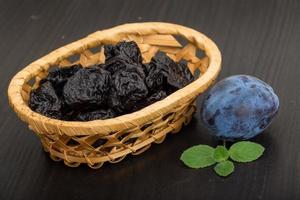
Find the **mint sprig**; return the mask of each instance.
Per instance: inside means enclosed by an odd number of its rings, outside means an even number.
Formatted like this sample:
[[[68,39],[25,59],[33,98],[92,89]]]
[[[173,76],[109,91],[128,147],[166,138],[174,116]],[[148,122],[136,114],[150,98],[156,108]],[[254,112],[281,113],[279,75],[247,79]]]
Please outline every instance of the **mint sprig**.
[[[265,149],[262,145],[253,142],[247,141],[241,141],[234,144],[227,150],[226,146],[218,146],[214,148],[207,145],[199,145],[191,147],[184,151],[179,159],[187,166],[195,169],[204,168],[215,164],[214,171],[220,176],[225,177],[231,174],[235,170],[234,163],[231,161],[246,163],[244,162],[251,162],[261,157]],[[230,159],[233,161],[228,160]]]

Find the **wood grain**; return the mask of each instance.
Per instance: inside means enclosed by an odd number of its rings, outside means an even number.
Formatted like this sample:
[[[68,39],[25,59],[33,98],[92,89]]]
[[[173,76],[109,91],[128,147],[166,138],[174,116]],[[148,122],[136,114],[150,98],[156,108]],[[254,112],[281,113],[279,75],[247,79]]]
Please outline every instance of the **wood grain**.
[[[300,115],[300,53],[300,1],[296,0],[275,1],[269,0],[226,0],[179,1],[165,0],[103,1],[93,0],[89,1],[31,0],[26,1],[8,0],[0,0],[0,95],[0,172],[0,199],[155,199],[289,199],[300,199],[300,154],[299,150],[300,136],[300,126],[298,122]],[[220,78],[235,74],[248,74],[256,76],[271,84],[280,98],[281,104],[280,112],[272,125],[260,136],[255,139],[267,148],[264,156],[256,162],[247,164],[237,164],[235,173],[228,178],[224,179],[217,177],[212,169],[196,170],[189,170],[180,163],[179,156],[184,149],[198,143],[213,145],[217,144],[202,126],[198,114],[187,127],[178,134],[171,136],[161,145],[155,145],[141,156],[127,158],[117,165],[106,165],[99,170],[92,170],[86,167],[71,169],[66,167],[61,163],[55,163],[42,151],[39,141],[16,116],[8,105],[7,96],[7,86],[13,75],[32,61],[65,44],[83,37],[97,30],[128,22],[139,22],[141,21],[161,21],[177,23],[197,29],[210,37],[217,43],[223,54],[223,67]],[[197,104],[201,103],[200,97]]]

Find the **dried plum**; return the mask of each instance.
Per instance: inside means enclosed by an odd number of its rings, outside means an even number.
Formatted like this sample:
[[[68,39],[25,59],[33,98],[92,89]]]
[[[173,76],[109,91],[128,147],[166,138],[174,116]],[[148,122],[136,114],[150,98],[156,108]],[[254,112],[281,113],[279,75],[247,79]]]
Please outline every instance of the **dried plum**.
[[[112,86],[109,101],[109,105],[114,109],[121,113],[127,112],[130,111],[133,106],[136,102],[145,98],[148,94],[148,89],[142,77],[137,73],[131,70],[131,68],[125,69],[126,70],[119,71],[112,76]]]
[[[159,52],[151,59],[151,62],[147,65],[146,65],[148,72],[148,74],[146,78],[146,83],[148,87],[151,91],[155,91],[163,89],[166,89],[167,85],[167,81],[169,74],[169,72],[170,64],[174,64],[171,59],[167,57],[165,53]]]
[[[148,76],[147,74],[146,82],[147,86],[153,90],[158,90],[163,89],[169,92],[168,93],[168,94],[172,93],[172,92],[185,86],[189,83],[193,81],[193,76],[187,67],[183,62],[179,63],[175,62],[164,53],[162,52],[158,52],[151,60],[151,61],[146,67],[148,71]]]
[[[142,58],[140,50],[135,42],[131,41],[130,42],[122,41],[115,45],[105,45],[104,47],[104,51],[106,59],[106,62],[110,60],[112,58],[120,56],[124,57],[125,59],[131,63],[140,63],[142,62]]]
[[[67,79],[73,75],[75,73],[81,68],[81,65],[74,65],[70,67],[68,67],[55,69],[54,71],[49,72],[49,73],[46,78],[41,81],[50,81],[55,89],[57,93],[61,94],[61,90],[63,86],[67,81]]]
[[[110,77],[110,73],[104,69],[98,68],[82,68],[77,71],[74,75],[69,78],[65,85],[63,89],[63,97],[65,102],[68,106],[74,110],[83,109],[88,109],[91,107],[100,106],[104,106],[109,92]]]
[[[177,66],[171,65],[170,66],[168,80],[168,84],[178,89],[182,88],[192,82],[194,79],[193,75],[191,73],[188,68],[186,64],[182,62],[177,63]]]
[[[112,108],[118,115],[124,114],[124,113],[126,109],[125,110],[125,106],[122,101],[121,103],[121,99],[117,94],[117,92],[115,88],[111,88],[111,89],[108,99],[108,106]]]
[[[115,45],[104,45],[106,59],[104,64],[95,65],[83,68],[81,65],[76,65],[66,68],[60,68],[50,72],[46,78],[40,81],[40,86],[31,92],[29,102],[29,107],[33,110],[46,116],[58,119],[70,121],[87,121],[99,119],[107,119],[139,110],[155,102],[163,99],[169,94],[183,87],[192,81],[193,77],[185,63],[182,62],[178,63],[169,58],[165,53],[159,52],[152,58],[150,63],[142,63],[142,59],[140,50],[135,42],[121,42]]]
[[[160,69],[154,69],[156,70],[151,70],[145,80],[148,87],[151,91],[155,91],[165,89],[167,87],[166,83],[167,83],[166,79],[167,80],[168,73]]]
[[[163,99],[167,96],[167,93],[165,91],[159,90],[161,91],[158,91],[150,95],[145,99],[138,102],[133,106],[132,111],[136,111],[141,109],[149,105],[150,105],[155,102]]]
[[[35,89],[36,90],[31,91],[30,95],[29,106],[31,109],[37,112],[46,116],[58,119],[61,118],[61,101],[57,95],[52,85],[49,81],[44,81],[44,82],[40,84],[39,88]]]
[[[154,93],[146,99],[146,101],[148,105],[160,100],[164,99],[167,95],[167,94],[166,92],[161,90],[162,91],[158,91]]]
[[[104,68],[113,74],[119,72],[117,71],[122,71],[124,70],[134,72],[140,74],[138,75],[144,79],[146,76],[144,71],[142,67],[142,65],[131,63],[133,64],[130,64],[126,63],[121,60],[117,58],[113,58],[116,59],[115,62],[111,63],[106,63]]]
[[[128,62],[126,59],[126,57],[122,56],[117,56],[115,57],[114,57],[106,61],[105,66],[104,64],[104,69],[107,70],[113,74],[118,71],[123,69],[127,67],[125,66],[132,65],[131,61]]]
[[[139,71],[139,73],[145,73],[143,68],[142,61],[141,53],[138,47],[135,42],[125,42],[123,41],[114,46],[115,45],[107,45],[104,47],[105,51],[104,51],[106,59],[104,69],[108,70],[109,71],[113,74],[116,72],[125,68],[127,69],[130,66],[134,66],[134,69]]]
[[[111,109],[106,110],[102,109],[98,110],[91,111],[78,113],[78,114],[75,118],[75,120],[80,121],[89,121],[99,119],[105,119],[112,118],[116,116],[115,112]]]

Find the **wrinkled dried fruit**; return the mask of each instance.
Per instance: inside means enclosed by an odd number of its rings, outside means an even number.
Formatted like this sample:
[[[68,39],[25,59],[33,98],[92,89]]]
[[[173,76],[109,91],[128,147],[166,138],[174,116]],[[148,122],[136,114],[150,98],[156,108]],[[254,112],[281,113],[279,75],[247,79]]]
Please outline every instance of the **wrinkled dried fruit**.
[[[102,109],[98,110],[88,112],[84,112],[78,113],[78,114],[75,118],[76,120],[81,121],[89,121],[99,119],[105,119],[112,118],[116,116],[115,112],[111,109],[106,110]]]
[[[46,78],[40,81],[40,87],[30,93],[29,105],[31,109],[46,116],[62,120],[77,121],[87,121],[99,119],[107,119],[139,110],[155,102],[163,99],[169,94],[191,82],[193,78],[185,63],[177,63],[172,60],[165,54],[160,52],[152,59],[150,63],[142,63],[142,59],[140,50],[135,42],[121,42],[115,45],[105,45],[105,63],[84,68],[80,65],[74,65],[68,68],[61,68],[50,72]]]
[[[147,68],[148,74],[146,81],[147,86],[153,90],[162,90],[160,89],[166,90],[169,94],[185,86],[191,82],[193,81],[193,76],[187,67],[185,63],[181,62],[182,63],[177,63],[175,62],[164,53],[160,52],[158,52],[152,59],[150,63],[144,67]]]
[[[113,75],[112,80],[112,86],[111,90],[112,90],[109,100],[109,105],[114,109],[121,113],[130,112],[135,103],[143,99],[148,96],[148,91],[147,87],[144,82],[143,78],[137,73],[133,71],[129,68],[129,69],[126,68],[125,70],[119,71]]]
[[[52,86],[51,82],[47,81],[45,81],[39,85],[41,86],[35,90],[31,91],[30,96],[29,107],[39,113],[49,117],[58,119],[61,118],[61,101],[57,95],[53,87]]]
[[[50,81],[52,84],[55,89],[56,87],[56,92],[60,97],[62,93],[62,89],[64,85],[67,81],[69,77],[70,77],[75,73],[81,68],[81,65],[72,65],[74,66],[64,68],[60,68],[56,69],[53,71],[49,72],[49,73],[46,78],[41,81],[42,82],[46,81]]]
[[[169,75],[167,80],[169,85],[177,89],[175,90],[182,88],[187,85],[194,80],[194,78],[185,63],[177,63],[177,66],[174,65],[170,65],[169,74]]]
[[[74,66],[64,68],[60,68],[56,69],[53,71],[49,72],[48,76],[43,80],[50,81],[54,86],[58,86],[59,84],[63,84],[68,80],[66,79],[70,77],[80,69],[81,69],[81,66],[79,65],[72,65]]]
[[[63,97],[67,105],[74,110],[90,109],[90,107],[101,106],[105,106],[106,101],[109,91],[110,77],[110,73],[104,69],[98,68],[82,68],[76,72],[73,76],[69,78],[65,85],[63,89]]]
[[[151,104],[156,102],[157,101],[164,99],[167,95],[167,93],[166,92],[161,90],[162,91],[158,91],[150,95],[145,99],[142,100],[138,102],[133,106],[132,111],[136,111],[141,109]]]
[[[164,99],[167,95],[168,94],[164,91],[159,91],[154,93],[146,99],[146,101],[148,105],[160,100]]]
[[[140,50],[135,42],[132,41],[128,42],[123,41],[114,46],[112,45],[107,45],[104,47],[105,51],[104,54],[105,52],[106,61],[110,60],[110,59],[118,56],[122,56],[128,60],[130,60],[132,64],[133,63],[141,63],[142,61],[141,53]]]
[[[106,57],[105,64],[104,69],[105,69],[109,71],[113,74],[119,70],[123,70],[124,68],[128,68],[129,65],[133,65],[137,69],[135,70],[143,71],[141,53],[136,43],[131,41],[132,42],[128,42],[122,41],[124,42],[120,42],[116,45],[107,45],[104,47],[105,59]]]

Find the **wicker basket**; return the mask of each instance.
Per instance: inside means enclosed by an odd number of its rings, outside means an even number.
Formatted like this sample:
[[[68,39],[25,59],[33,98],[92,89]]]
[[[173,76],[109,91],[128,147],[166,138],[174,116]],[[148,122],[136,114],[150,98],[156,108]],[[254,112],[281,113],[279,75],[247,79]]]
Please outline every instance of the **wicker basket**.
[[[78,166],[82,163],[86,163],[92,168],[99,168],[107,161],[114,163],[121,161],[128,154],[138,155],[148,149],[152,143],[162,143],[168,133],[177,133],[183,125],[188,123],[196,109],[195,104],[196,97],[211,85],[220,71],[221,55],[216,45],[208,38],[195,30],[178,25],[166,23],[149,23],[126,24],[109,29],[93,33],[85,38],[72,43],[58,49],[32,63],[15,75],[9,86],[8,93],[10,104],[21,119],[29,124],[29,128],[35,132],[40,138],[45,151],[49,152],[52,159],[56,161],[63,160],[66,165],[73,167]],[[86,122],[73,122],[57,120],[46,117],[32,111],[28,106],[28,100],[31,89],[37,87],[40,80],[47,75],[49,68],[70,66],[74,63],[80,63],[84,66],[104,62],[103,44],[114,44],[121,40],[133,40],[140,46],[144,62],[148,62],[158,50],[164,51],[169,56],[176,61],[183,59],[187,60],[189,69],[193,74],[200,70],[200,76],[192,83],[170,95],[166,98],[136,112],[105,120],[97,120]],[[204,51],[204,57],[198,58],[196,53],[198,49]],[[185,45],[177,41],[179,37],[184,39]]]

